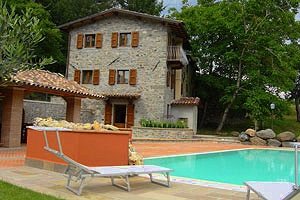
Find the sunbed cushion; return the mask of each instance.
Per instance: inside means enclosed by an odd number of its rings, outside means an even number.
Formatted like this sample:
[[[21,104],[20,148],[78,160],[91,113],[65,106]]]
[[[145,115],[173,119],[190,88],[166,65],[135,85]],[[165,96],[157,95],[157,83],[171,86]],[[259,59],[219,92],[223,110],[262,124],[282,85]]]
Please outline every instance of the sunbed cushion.
[[[293,189],[294,184],[289,182],[261,182],[250,181],[245,183],[245,185],[247,185],[249,187],[255,192],[266,199],[271,200],[281,200],[288,196],[291,192],[295,191],[294,187]]]
[[[152,165],[133,165],[131,166],[118,166],[98,167],[85,167],[88,168],[90,170],[100,174],[104,176],[117,175],[124,175],[129,174],[127,175],[136,174],[144,174],[159,173],[170,172],[173,170],[168,168]]]

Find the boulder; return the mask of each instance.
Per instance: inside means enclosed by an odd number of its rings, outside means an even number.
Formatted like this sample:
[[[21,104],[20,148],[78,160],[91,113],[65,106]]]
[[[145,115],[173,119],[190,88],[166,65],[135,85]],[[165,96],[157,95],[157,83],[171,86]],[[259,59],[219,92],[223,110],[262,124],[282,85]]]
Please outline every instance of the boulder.
[[[282,147],[289,147],[293,148],[294,147],[294,143],[292,142],[282,142]]]
[[[256,131],[253,129],[248,129],[244,132],[251,137],[254,137],[256,135]]]
[[[267,141],[267,145],[270,146],[278,147],[281,146],[281,142],[279,140],[275,139],[268,139]]]
[[[254,136],[256,137],[252,137],[251,136],[250,141],[253,145],[265,146],[267,143],[267,141],[258,137]]]
[[[236,131],[233,131],[229,134],[235,137],[238,137],[240,133]]]
[[[300,136],[297,137],[297,142],[300,142]]]
[[[243,132],[239,135],[239,140],[242,142],[249,141],[249,136]]]
[[[277,135],[277,138],[278,140],[283,142],[284,141],[293,141],[295,138],[295,134],[291,132],[287,131],[283,132]]]
[[[265,129],[267,130],[263,130],[256,132],[256,136],[257,136],[263,139],[271,139],[275,138],[276,135],[272,129]]]

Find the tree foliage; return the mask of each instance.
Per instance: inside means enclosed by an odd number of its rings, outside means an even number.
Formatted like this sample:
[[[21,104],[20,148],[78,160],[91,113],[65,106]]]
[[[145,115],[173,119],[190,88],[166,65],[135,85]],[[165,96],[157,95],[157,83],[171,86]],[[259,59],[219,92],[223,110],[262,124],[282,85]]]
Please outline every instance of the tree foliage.
[[[35,1],[43,5],[48,12],[50,13],[52,20],[56,25],[60,25],[70,21],[78,19],[86,16],[91,15],[104,10],[112,7],[115,5],[114,1],[104,0],[51,0],[39,0]]]
[[[182,11],[173,14],[178,18],[184,21],[191,39],[191,43],[193,55],[199,59],[198,64],[202,75],[211,76],[221,76],[228,80],[228,84],[224,86],[224,92],[223,96],[220,100],[224,106],[224,111],[220,122],[217,131],[221,130],[228,116],[230,110],[234,107],[245,110],[254,120],[263,120],[270,115],[270,103],[277,101],[278,105],[276,110],[278,114],[284,110],[284,101],[280,99],[276,92],[291,90],[296,73],[297,62],[299,59],[300,53],[298,41],[300,34],[300,28],[299,23],[295,19],[295,15],[300,2],[292,0],[267,0],[263,1],[257,0],[224,0],[222,1],[200,0],[196,6],[187,6],[183,7]],[[208,98],[203,100],[210,101]]]
[[[38,46],[43,40],[43,31],[40,25],[40,21],[37,17],[33,17],[34,9],[27,9],[18,14],[14,6],[10,6],[0,0],[0,78],[2,84],[9,80],[12,75],[19,71],[25,70],[33,68],[42,67],[52,62],[52,58],[46,58],[38,57],[35,50]]]
[[[32,10],[32,16],[40,20],[38,25],[41,30],[41,34],[42,34],[44,39],[39,43],[35,49],[35,53],[37,58],[48,57],[52,57],[56,61],[49,65],[45,66],[45,69],[57,72],[64,73],[65,69],[65,61],[66,57],[63,53],[62,42],[63,44],[62,34],[53,22],[49,13],[42,5],[31,0],[7,0],[7,4],[13,5],[16,11],[20,16],[27,9]]]
[[[116,0],[116,4],[120,6],[121,8],[138,12],[145,13],[153,15],[157,15],[159,16],[164,9],[165,9],[163,5],[163,1],[155,0],[142,0],[144,1],[138,0]]]

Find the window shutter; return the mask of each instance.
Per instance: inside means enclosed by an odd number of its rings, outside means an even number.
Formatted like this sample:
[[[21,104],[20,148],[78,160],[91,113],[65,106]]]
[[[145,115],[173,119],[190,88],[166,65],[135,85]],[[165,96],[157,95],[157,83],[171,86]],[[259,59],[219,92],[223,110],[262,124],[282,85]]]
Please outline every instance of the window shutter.
[[[132,47],[138,47],[139,43],[139,32],[132,32],[132,39],[131,43]]]
[[[100,75],[100,71],[98,68],[97,70],[93,70],[93,85],[99,85]]]
[[[103,35],[101,33],[97,33],[96,36],[96,48],[102,48]]]
[[[170,71],[168,69],[167,73],[166,82],[167,87],[171,86],[170,85]]]
[[[110,69],[109,72],[109,85],[114,85],[115,83],[115,77],[116,71],[114,69]]]
[[[118,46],[118,32],[114,32],[112,33],[111,42],[111,47],[113,48],[117,48]]]
[[[105,116],[104,123],[107,124],[111,124],[112,120],[112,105],[110,103],[106,103],[105,108]]]
[[[136,85],[137,79],[137,70],[135,69],[131,69],[130,72],[129,84],[132,85]]]
[[[127,128],[131,128],[134,124],[134,104],[128,104],[127,107]]]
[[[83,34],[81,33],[80,32],[77,36],[77,47],[78,49],[82,49],[83,47]]]
[[[171,77],[171,89],[174,89],[175,87],[175,72],[176,71],[172,70]]]
[[[78,83],[79,84],[80,84],[80,80],[81,72],[80,70],[75,70],[74,73],[74,81]]]

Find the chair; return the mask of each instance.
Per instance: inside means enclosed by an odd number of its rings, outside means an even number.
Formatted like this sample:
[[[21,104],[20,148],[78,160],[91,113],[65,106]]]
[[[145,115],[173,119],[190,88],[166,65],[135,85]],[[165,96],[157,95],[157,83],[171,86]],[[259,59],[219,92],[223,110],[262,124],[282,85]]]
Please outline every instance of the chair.
[[[143,174],[148,174],[152,183],[158,184],[163,186],[170,187],[170,178],[169,173],[174,170],[171,169],[153,165],[146,165],[124,166],[108,166],[92,167],[86,166],[75,161],[63,153],[62,147],[59,134],[59,131],[65,131],[70,129],[59,128],[41,127],[30,127],[36,130],[43,131],[46,146],[43,148],[46,150],[60,158],[65,161],[68,165],[65,171],[65,175],[68,177],[67,181],[66,188],[77,195],[81,195],[83,187],[86,185],[85,181],[87,177],[107,177],[111,179],[112,185],[120,188],[125,190],[129,192],[131,189],[130,187],[129,176]],[[50,148],[47,137],[47,131],[56,131],[56,137],[59,150],[57,150]],[[157,173],[162,174],[166,177],[166,182],[158,181],[153,179],[153,174]],[[71,186],[71,181],[79,182],[78,190]],[[124,184],[119,184],[115,182],[115,177],[120,177]]]
[[[244,182],[247,187],[247,194],[246,199],[249,200],[250,198],[250,189],[254,192],[260,197],[266,200],[286,200],[290,199],[300,192],[300,188],[298,182],[298,148],[300,145],[295,143],[294,145],[295,149],[295,159],[294,157],[295,163],[295,181],[294,183],[288,182],[262,182],[254,181]]]

